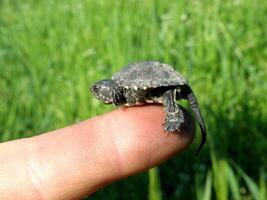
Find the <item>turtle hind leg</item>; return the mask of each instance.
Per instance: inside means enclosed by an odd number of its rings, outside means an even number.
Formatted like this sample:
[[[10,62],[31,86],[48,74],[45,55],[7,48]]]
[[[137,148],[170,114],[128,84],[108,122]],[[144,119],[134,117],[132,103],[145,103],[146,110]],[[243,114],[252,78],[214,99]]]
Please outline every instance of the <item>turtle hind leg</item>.
[[[181,110],[180,110],[175,113],[168,113],[165,120],[164,125],[164,130],[167,132],[173,132],[177,131],[180,132],[180,128],[182,123],[184,122],[184,118],[183,114]]]
[[[182,111],[176,103],[176,90],[168,90],[170,91],[166,91],[163,95],[163,104],[166,115],[164,126],[166,132],[174,132],[178,130],[178,132],[181,125],[184,121],[184,116]]]

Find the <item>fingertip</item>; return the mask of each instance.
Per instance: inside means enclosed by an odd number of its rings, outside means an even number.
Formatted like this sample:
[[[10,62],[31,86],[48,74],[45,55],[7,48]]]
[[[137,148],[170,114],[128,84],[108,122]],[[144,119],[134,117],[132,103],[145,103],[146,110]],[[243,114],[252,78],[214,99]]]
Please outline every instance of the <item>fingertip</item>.
[[[122,164],[123,171],[126,176],[138,172],[148,169],[163,162],[164,161],[180,152],[188,146],[192,141],[194,137],[195,127],[194,122],[190,114],[182,107],[185,117],[185,123],[180,127],[180,132],[170,133],[164,131],[163,123],[165,118],[165,115],[163,107],[159,105],[149,105],[147,106],[141,106],[125,108],[121,108],[105,115],[106,120],[111,120],[113,128],[109,127],[115,144]]]

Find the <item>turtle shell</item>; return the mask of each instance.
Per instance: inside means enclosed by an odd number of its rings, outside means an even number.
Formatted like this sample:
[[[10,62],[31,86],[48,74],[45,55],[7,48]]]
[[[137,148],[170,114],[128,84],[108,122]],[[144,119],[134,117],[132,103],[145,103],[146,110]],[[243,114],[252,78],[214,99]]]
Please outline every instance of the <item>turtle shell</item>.
[[[145,61],[141,62],[130,64],[126,66],[121,70],[112,76],[112,80],[113,80],[119,85],[126,87],[136,87],[141,88],[145,87],[149,88],[153,88],[165,86],[172,86],[183,85],[187,84],[187,80],[179,73],[173,69],[173,67],[167,64],[162,63],[153,61]]]

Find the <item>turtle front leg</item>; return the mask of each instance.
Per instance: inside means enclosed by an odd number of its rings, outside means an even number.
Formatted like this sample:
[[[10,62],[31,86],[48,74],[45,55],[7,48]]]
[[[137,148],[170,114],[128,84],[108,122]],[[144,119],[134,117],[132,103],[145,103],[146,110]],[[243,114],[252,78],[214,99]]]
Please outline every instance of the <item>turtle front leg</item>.
[[[127,106],[131,106],[140,105],[144,103],[144,94],[140,91],[132,89],[131,89],[124,91],[124,95],[126,99],[126,101],[125,105]]]
[[[174,132],[177,130],[179,131],[180,126],[184,121],[184,116],[182,110],[181,110],[176,102],[176,90],[174,89],[175,90],[170,90],[165,92],[163,95],[163,104],[166,115],[165,121],[164,125],[165,131],[170,132]]]

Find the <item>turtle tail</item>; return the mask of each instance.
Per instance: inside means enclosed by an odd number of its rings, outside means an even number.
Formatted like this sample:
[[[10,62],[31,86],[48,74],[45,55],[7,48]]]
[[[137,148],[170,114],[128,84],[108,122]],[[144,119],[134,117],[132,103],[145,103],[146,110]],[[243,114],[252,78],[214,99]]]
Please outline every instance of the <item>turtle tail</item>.
[[[200,109],[196,98],[190,86],[186,85],[183,88],[182,92],[182,96],[183,98],[188,100],[193,110],[195,116],[199,124],[201,130],[202,136],[201,142],[196,152],[196,155],[198,155],[200,151],[203,147],[206,142],[206,128],[203,117],[202,117]]]

